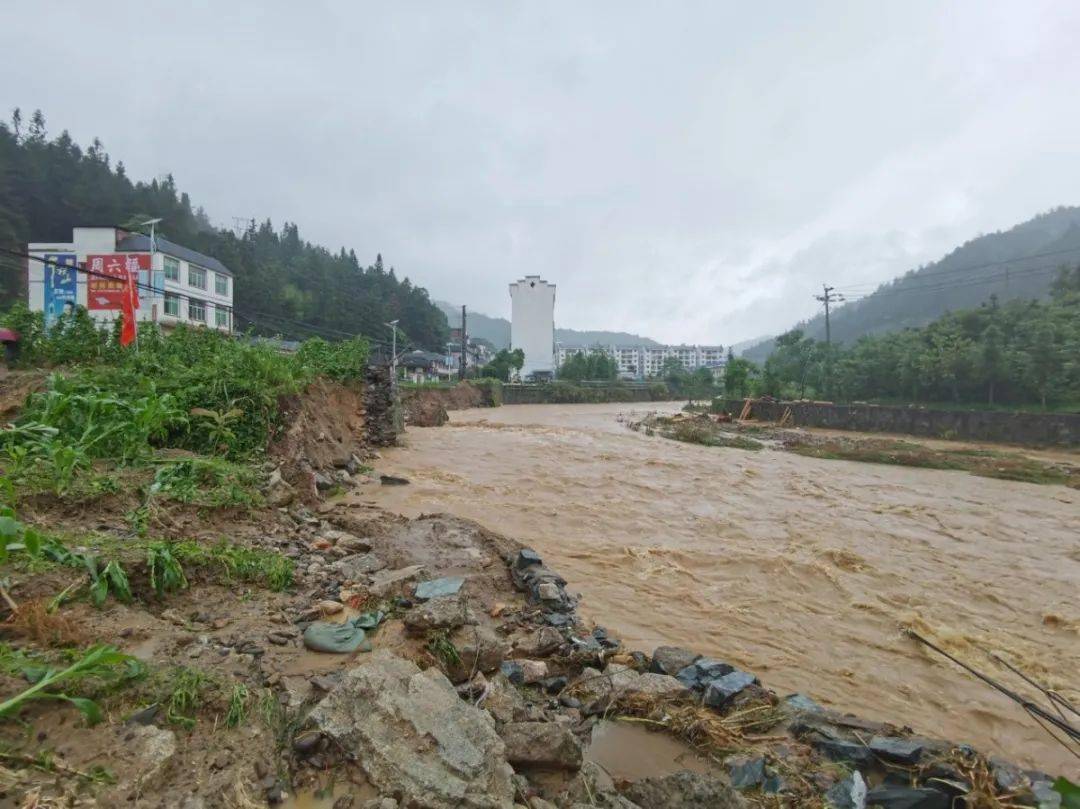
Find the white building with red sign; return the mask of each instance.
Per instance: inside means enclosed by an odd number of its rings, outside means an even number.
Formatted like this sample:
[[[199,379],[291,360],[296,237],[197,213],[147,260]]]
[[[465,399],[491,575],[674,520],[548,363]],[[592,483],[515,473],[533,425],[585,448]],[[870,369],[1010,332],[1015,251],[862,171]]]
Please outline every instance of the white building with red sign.
[[[112,227],[76,227],[70,242],[29,243],[27,253],[43,261],[28,259],[29,308],[33,311],[44,311],[47,323],[52,323],[61,312],[77,305],[84,306],[97,321],[110,322],[120,316],[122,291],[126,277],[137,277],[138,319],[157,322],[167,327],[182,323],[233,331],[233,274],[218,260],[159,237],[155,239],[153,252],[148,236]]]

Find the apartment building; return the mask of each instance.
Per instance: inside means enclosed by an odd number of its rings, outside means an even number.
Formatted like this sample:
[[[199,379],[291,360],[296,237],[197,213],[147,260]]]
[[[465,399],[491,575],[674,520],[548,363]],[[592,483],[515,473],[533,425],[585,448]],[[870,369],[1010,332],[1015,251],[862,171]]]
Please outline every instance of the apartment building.
[[[700,367],[708,367],[716,374],[721,372],[726,361],[726,354],[723,346],[679,345],[645,346],[571,346],[559,344],[556,348],[556,364],[560,367],[568,358],[577,354],[586,354],[600,349],[616,360],[620,377],[630,379],[641,379],[659,375],[667,358],[676,358],[687,370],[694,370]]]
[[[149,237],[114,227],[75,227],[71,242],[40,242],[27,244],[27,253],[46,261],[28,260],[29,308],[45,313],[46,323],[51,324],[66,310],[78,305],[84,307],[95,320],[107,324],[120,316],[121,292],[129,275],[137,279],[139,304],[136,319],[158,322],[165,328],[181,323],[204,326],[229,332],[233,330],[234,276],[219,260],[161,238],[155,238],[152,251]]]

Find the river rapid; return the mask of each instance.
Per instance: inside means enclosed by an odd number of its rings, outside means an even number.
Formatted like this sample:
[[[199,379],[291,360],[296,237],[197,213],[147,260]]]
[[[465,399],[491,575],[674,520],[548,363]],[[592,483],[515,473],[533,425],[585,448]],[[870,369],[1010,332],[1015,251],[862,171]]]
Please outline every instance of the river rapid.
[[[965,473],[813,459],[773,450],[755,452],[684,444],[632,432],[619,421],[648,409],[677,410],[677,405],[516,405],[454,412],[446,427],[409,429],[402,446],[385,451],[378,471],[408,477],[412,485],[379,488],[369,499],[406,516],[443,511],[471,519],[532,546],[584,596],[581,612],[621,637],[630,647],[650,651],[661,643],[685,646],[757,673],[778,693],[801,691],[837,709],[914,728],[1053,772],[1077,774],[1077,761],[1014,704],[902,634],[910,626],[1015,687],[1020,683],[982,653],[995,650],[1042,682],[1080,700],[1080,490],[979,478]]]

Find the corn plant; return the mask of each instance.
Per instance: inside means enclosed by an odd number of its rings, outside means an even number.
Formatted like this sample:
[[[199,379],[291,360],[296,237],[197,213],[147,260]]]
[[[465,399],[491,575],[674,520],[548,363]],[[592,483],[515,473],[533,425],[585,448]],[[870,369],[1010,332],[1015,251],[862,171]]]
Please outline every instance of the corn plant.
[[[148,555],[147,559],[151,586],[159,598],[163,598],[166,592],[187,589],[188,583],[180,563],[167,543],[153,543],[148,546]]]
[[[70,686],[81,680],[92,678],[115,679],[117,667],[137,665],[137,661],[108,645],[95,645],[89,649],[76,661],[64,669],[41,666],[20,655],[8,653],[5,661],[33,682],[31,686],[20,693],[0,703],[0,717],[15,716],[28,701],[46,699],[67,701],[79,710],[91,726],[102,720],[101,708],[91,699],[51,690],[62,684]]]

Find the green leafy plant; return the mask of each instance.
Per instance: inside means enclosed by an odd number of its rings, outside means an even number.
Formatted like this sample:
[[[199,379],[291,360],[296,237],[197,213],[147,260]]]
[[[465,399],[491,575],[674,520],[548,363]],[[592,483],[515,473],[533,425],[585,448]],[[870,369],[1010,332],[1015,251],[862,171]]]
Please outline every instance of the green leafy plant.
[[[159,599],[164,597],[164,593],[185,589],[189,586],[182,567],[174,554],[171,546],[166,543],[153,543],[148,546],[147,553],[147,561],[151,586]]]
[[[197,721],[193,715],[201,703],[202,693],[209,684],[209,679],[202,671],[185,667],[177,667],[174,671],[171,680],[171,686],[166,704],[166,719],[170,722],[191,729]]]
[[[114,679],[118,667],[126,666],[136,661],[131,656],[123,654],[113,647],[105,645],[96,645],[89,649],[70,665],[61,669],[36,664],[19,655],[8,653],[6,662],[9,668],[12,664],[34,684],[22,692],[0,703],[0,717],[12,716],[30,701],[47,699],[67,701],[78,709],[92,726],[102,719],[100,707],[91,699],[51,690],[62,684],[68,687],[88,678]]]
[[[250,696],[249,691],[243,683],[238,683],[233,685],[230,695],[225,721],[226,726],[230,728],[234,728],[242,724],[247,714],[247,706]]]
[[[236,434],[229,425],[239,420],[243,415],[243,411],[238,408],[232,408],[226,411],[213,410],[205,408],[197,407],[189,411],[191,415],[202,419],[201,425],[206,435],[208,444],[212,451],[227,452],[236,443]]]
[[[458,650],[449,637],[449,633],[445,630],[437,630],[431,634],[428,640],[427,649],[441,664],[444,669],[448,669],[461,665],[461,659]]]
[[[285,590],[292,585],[294,573],[294,562],[280,553],[237,545],[223,541],[211,546],[205,546],[192,542],[178,543],[172,547],[177,556],[187,563],[216,569],[225,579],[260,583],[275,591]]]

